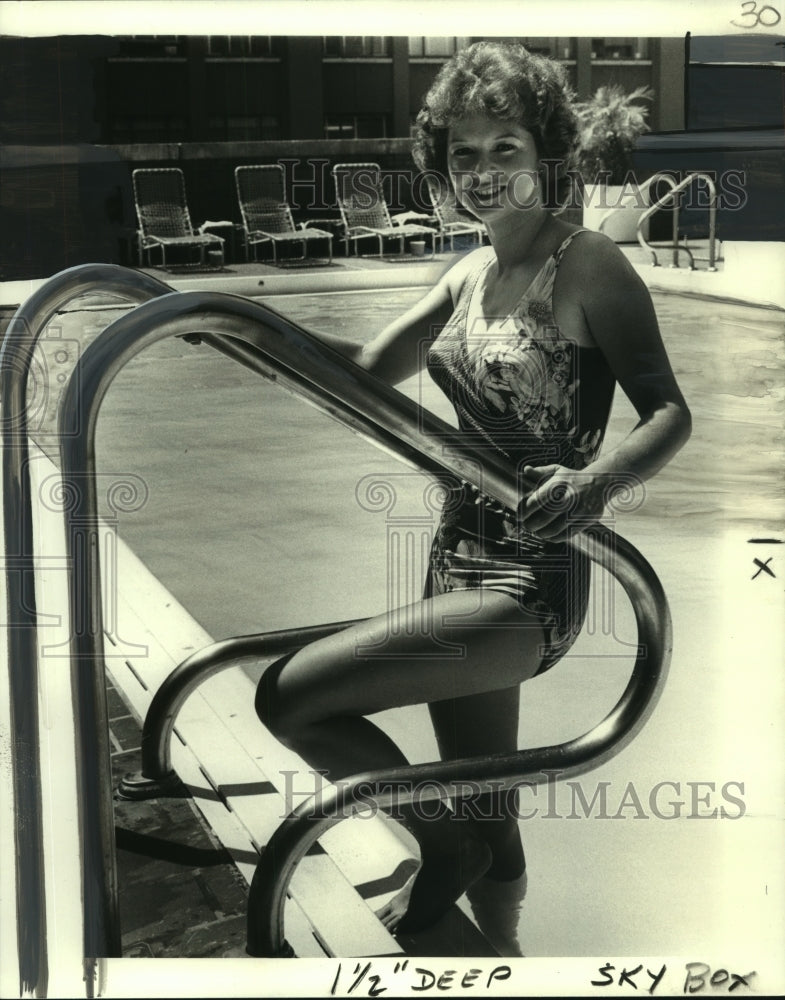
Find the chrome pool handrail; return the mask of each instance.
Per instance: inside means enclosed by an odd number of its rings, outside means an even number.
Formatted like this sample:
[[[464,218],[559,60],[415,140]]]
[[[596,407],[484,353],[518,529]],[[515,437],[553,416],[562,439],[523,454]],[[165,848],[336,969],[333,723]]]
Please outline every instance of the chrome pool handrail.
[[[154,694],[144,718],[141,740],[141,771],[124,775],[117,790],[122,797],[130,799],[144,799],[167,793],[180,782],[172,765],[171,744],[178,713],[192,693],[207,679],[242,660],[248,660],[256,663],[267,658],[294,652],[307,644],[365,620],[365,618],[347,621],[233,637],[215,642],[193,653],[179,664],[162,682]]]
[[[680,244],[678,237],[678,226],[680,203],[679,195],[696,180],[704,180],[709,187],[710,201],[708,206],[709,216],[709,245],[708,270],[715,271],[716,249],[715,251],[717,201],[716,186],[711,175],[703,172],[692,172],[678,183],[668,172],[659,172],[644,182],[649,189],[655,184],[665,180],[671,188],[640,215],[638,220],[636,233],[639,244],[652,255],[652,266],[659,267],[656,249],[642,236],[645,222],[672,198],[672,267],[678,267],[678,252],[685,252],[688,256],[690,270],[694,270],[694,255],[689,248]]]
[[[72,565],[69,575],[72,662],[86,669],[76,671],[77,708],[94,701],[102,684],[100,573],[95,466],[95,425],[100,404],[115,375],[143,348],[167,337],[200,334],[207,343],[229,348],[235,356],[420,470],[477,484],[486,496],[514,509],[519,496],[514,474],[500,461],[472,448],[454,429],[351,362],[269,307],[220,293],[189,292],[163,296],[118,319],[88,347],[78,362],[79,375],[68,384],[59,413],[63,485],[75,499],[65,510],[67,546]],[[482,781],[512,781],[548,767],[571,773],[600,763],[630,741],[652,711],[668,666],[671,642],[670,617],[664,592],[650,566],[630,545],[607,528],[595,525],[573,539],[572,545],[619,578],[632,601],[639,632],[638,653],[629,684],[613,711],[589,733],[559,746],[364,775],[321,796],[320,811],[330,805],[329,826],[343,818],[342,811],[367,801],[384,802],[377,784],[392,774],[396,781],[428,777],[445,783],[467,780],[466,767]],[[319,834],[306,805],[286,820],[265,851],[253,880],[249,904],[248,947],[249,954],[284,954],[283,909],[286,887],[297,860]],[[91,788],[99,796],[111,796],[111,788],[100,787],[97,770]]]
[[[42,333],[56,312],[77,298],[99,289],[134,304],[171,291],[170,287],[145,274],[113,265],[87,264],[64,270],[47,281],[20,306],[9,323],[0,350],[0,411],[2,415],[2,462],[4,543],[7,614],[6,637],[13,739],[10,750],[14,789],[17,887],[18,960],[21,992],[32,990],[45,995],[48,973],[40,760],[38,740],[38,691],[37,609],[34,582],[34,553],[27,401],[29,377],[36,348]],[[105,953],[119,953],[119,931],[116,919],[101,920]],[[113,830],[104,865],[114,867]],[[97,941],[91,941],[87,954],[102,954]]]

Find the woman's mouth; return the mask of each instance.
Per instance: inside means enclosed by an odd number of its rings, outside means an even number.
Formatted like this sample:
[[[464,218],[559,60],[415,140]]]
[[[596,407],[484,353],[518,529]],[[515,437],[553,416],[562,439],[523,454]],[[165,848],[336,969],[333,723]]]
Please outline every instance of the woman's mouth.
[[[484,207],[497,207],[501,201],[501,187],[476,189],[470,193],[471,198],[478,204]]]

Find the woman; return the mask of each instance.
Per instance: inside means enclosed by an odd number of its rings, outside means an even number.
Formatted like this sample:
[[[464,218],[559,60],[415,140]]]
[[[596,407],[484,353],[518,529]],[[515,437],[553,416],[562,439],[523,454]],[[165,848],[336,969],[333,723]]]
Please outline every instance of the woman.
[[[605,237],[564,222],[554,214],[577,136],[570,94],[559,65],[512,44],[478,43],[460,52],[441,70],[418,118],[414,155],[419,167],[448,176],[459,202],[486,226],[491,244],[461,258],[420,302],[365,346],[356,347],[329,336],[325,341],[380,378],[396,384],[418,370],[422,341],[428,341],[427,369],[455,406],[460,429],[476,444],[504,456],[519,475],[522,499],[517,511],[501,511],[469,488],[445,506],[433,546],[430,572],[422,605],[387,613],[324,639],[273,665],[259,682],[257,714],[278,738],[330,778],[406,764],[400,749],[365,716],[392,707],[427,702],[443,759],[517,750],[519,686],[564,656],[580,630],[587,603],[588,568],[566,542],[571,532],[598,518],[615,489],[654,475],[689,437],[690,416],[670,369],[648,293],[617,247]],[[479,914],[489,898],[520,895],[526,865],[513,803],[488,795],[474,804],[476,820],[457,819],[447,805],[426,819],[407,807],[404,819],[420,845],[421,865],[413,880],[378,914],[390,931],[413,932],[432,924],[467,888]],[[615,383],[619,382],[641,419],[617,448],[599,457]],[[517,943],[509,937],[497,945],[515,955]],[[434,637],[445,653],[434,656]]]

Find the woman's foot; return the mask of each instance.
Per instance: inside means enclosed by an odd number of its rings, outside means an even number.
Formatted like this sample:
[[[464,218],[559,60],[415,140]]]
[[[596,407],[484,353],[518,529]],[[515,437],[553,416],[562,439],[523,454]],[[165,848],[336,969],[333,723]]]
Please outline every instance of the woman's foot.
[[[486,844],[472,837],[465,836],[460,839],[455,850],[443,853],[423,852],[423,858],[420,868],[393,899],[377,912],[377,916],[389,931],[396,934],[415,933],[433,925],[456,902],[459,897],[487,871],[492,859],[491,851]]]

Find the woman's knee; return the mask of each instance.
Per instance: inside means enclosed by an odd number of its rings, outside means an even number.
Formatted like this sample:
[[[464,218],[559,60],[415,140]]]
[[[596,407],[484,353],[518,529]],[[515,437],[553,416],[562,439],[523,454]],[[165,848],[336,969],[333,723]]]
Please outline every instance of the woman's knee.
[[[290,653],[273,663],[263,673],[258,683],[255,700],[255,708],[260,721],[281,741],[288,745],[290,738],[296,738],[314,724],[328,721],[339,715],[352,714],[343,677],[347,655],[342,647],[333,648],[321,640]]]

